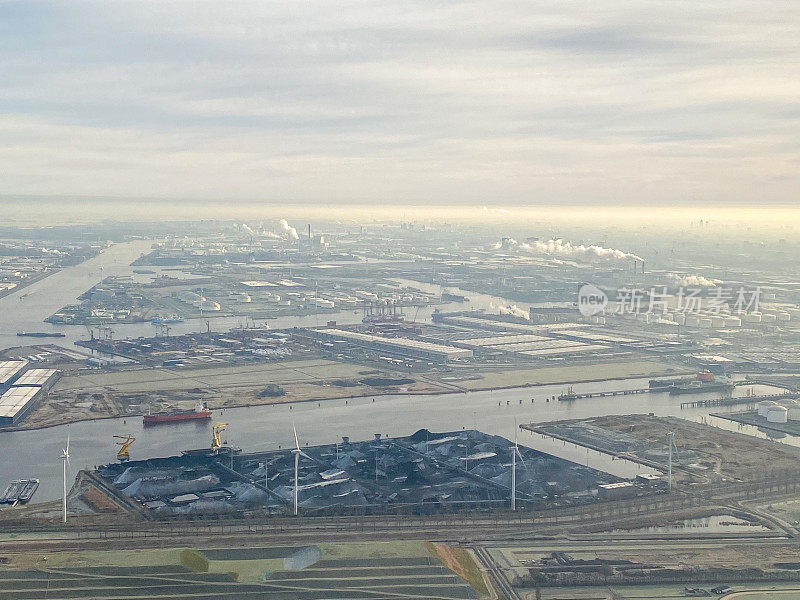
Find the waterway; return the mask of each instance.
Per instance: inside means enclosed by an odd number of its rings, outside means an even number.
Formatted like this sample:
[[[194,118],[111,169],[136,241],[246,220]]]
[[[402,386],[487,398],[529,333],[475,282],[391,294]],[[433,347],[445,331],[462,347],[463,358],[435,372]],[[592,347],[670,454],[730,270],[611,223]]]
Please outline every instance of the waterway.
[[[293,423],[303,444],[333,443],[348,435],[354,439],[368,439],[375,433],[401,437],[424,427],[436,432],[474,428],[513,439],[517,423],[583,418],[609,414],[652,413],[660,416],[674,415],[761,437],[768,436],[756,428],[709,417],[709,412],[743,410],[745,406],[681,409],[679,404],[689,398],[660,393],[585,399],[572,402],[545,401],[565,391],[563,385],[423,396],[398,395],[231,409],[215,413],[214,419],[229,423],[227,440],[247,451],[274,449],[291,444]],[[123,418],[78,423],[41,430],[0,433],[0,486],[15,478],[38,477],[41,481],[37,502],[61,497],[61,449],[70,436],[71,473],[115,460],[115,434],[132,433],[137,439],[132,449],[132,459],[173,455],[185,449],[205,447],[210,444],[210,423],[190,423],[144,428],[140,418]],[[130,275],[129,263],[146,250],[150,242],[134,242],[114,246],[89,261],[56,274],[0,300],[0,347],[19,345],[18,330],[57,330],[68,334],[57,343],[70,347],[76,339],[86,338],[86,329],[42,323],[42,319],[70,302],[100,279],[100,266],[104,275]],[[521,444],[622,476],[653,470],[572,444],[522,431],[518,436]],[[574,384],[574,392],[579,393],[648,387],[647,379]],[[153,335],[153,327],[148,324],[114,326],[118,336]],[[270,326],[315,325],[320,315],[271,321]],[[361,313],[346,312],[324,317],[344,322],[360,322]],[[173,332],[198,331],[205,324],[191,321],[173,326]],[[215,329],[239,325],[240,318],[213,320]],[[784,436],[779,442],[800,445],[796,437]],[[693,401],[715,394],[692,396]]]

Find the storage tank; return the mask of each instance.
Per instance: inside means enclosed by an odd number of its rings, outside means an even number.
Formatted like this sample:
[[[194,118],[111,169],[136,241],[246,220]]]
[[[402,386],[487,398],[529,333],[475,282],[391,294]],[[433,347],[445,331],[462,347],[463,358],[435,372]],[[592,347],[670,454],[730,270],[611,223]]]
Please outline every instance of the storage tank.
[[[777,402],[766,400],[768,401],[762,401],[758,403],[757,408],[758,416],[766,417],[769,410],[774,407],[777,406]]]
[[[675,320],[678,324],[679,325],[685,325],[686,323],[686,315],[682,313],[679,313],[675,315]]]
[[[725,327],[725,321],[726,321],[725,317],[719,316],[712,316],[711,319],[711,323],[712,327],[716,329]]]
[[[698,316],[689,314],[690,315],[686,315],[685,320],[685,325],[689,327],[698,327],[699,325],[699,320]]]
[[[699,318],[699,326],[702,328],[711,328],[713,323],[711,318],[707,317],[703,317]]]
[[[767,422],[774,423],[786,423],[788,419],[788,411],[785,407],[779,406],[774,406],[769,409],[766,416]]]
[[[800,421],[800,404],[798,405],[789,407],[787,416],[788,420],[795,421]]]
[[[725,327],[740,327],[742,323],[741,319],[737,317],[731,316],[729,317],[725,317]]]
[[[779,322],[787,322],[791,320],[791,314],[787,311],[780,311],[776,312],[776,317]]]
[[[743,316],[743,322],[748,323],[760,323],[762,319],[761,313],[745,313]]]
[[[762,323],[767,323],[772,324],[776,323],[777,319],[776,315],[771,313],[765,313],[763,314],[762,315]]]

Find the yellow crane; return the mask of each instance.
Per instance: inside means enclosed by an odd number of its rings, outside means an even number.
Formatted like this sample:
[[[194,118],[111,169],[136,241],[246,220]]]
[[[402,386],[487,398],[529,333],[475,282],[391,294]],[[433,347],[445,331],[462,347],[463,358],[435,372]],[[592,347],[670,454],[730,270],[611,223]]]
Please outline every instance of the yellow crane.
[[[116,442],[120,447],[117,456],[118,460],[122,461],[126,461],[130,459],[130,448],[135,441],[136,438],[130,434],[124,435],[114,435],[113,437],[120,440]]]
[[[212,439],[211,450],[215,452],[219,450],[222,445],[221,439],[221,435],[226,429],[229,423],[222,422],[218,422],[213,425],[212,430]]]

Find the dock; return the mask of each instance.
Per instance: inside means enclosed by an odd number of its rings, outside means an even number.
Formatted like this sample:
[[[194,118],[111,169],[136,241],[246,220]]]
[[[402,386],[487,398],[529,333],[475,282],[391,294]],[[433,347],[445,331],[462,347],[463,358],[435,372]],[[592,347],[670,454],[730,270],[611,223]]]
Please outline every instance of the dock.
[[[746,404],[751,404],[763,401],[775,401],[800,398],[800,394],[787,392],[786,393],[752,396],[732,397],[700,400],[691,402],[681,402],[680,409],[690,408],[724,406],[730,406]]]
[[[562,394],[556,398],[560,401],[570,401],[580,399],[619,396],[642,394],[654,392],[665,392],[665,389],[653,388],[637,388],[639,389],[620,390],[584,393],[572,393]]]

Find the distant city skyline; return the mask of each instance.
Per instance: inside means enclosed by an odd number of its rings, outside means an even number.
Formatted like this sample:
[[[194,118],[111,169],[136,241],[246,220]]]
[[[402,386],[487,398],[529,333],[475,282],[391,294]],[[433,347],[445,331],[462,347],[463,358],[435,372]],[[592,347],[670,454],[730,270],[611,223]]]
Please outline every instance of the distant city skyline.
[[[217,2],[0,2],[2,94],[0,98],[0,191],[8,197],[60,197],[65,204],[80,197],[157,198],[304,205],[373,204],[506,207],[538,205],[789,205],[795,201],[800,180],[800,64],[796,45],[800,35],[800,6],[785,2],[669,3],[611,0],[602,3],[456,2],[221,3]]]

